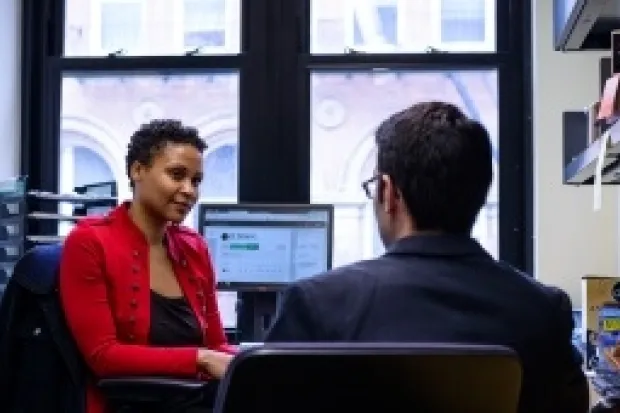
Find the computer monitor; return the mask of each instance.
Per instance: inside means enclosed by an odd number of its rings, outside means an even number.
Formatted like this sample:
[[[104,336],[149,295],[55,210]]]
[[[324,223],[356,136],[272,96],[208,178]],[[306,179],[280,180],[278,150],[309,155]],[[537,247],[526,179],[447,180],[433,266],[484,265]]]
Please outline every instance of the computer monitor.
[[[291,282],[318,274],[332,268],[333,205],[269,205],[247,204],[199,204],[199,231],[207,242],[215,270],[218,288],[238,290],[280,288]]]

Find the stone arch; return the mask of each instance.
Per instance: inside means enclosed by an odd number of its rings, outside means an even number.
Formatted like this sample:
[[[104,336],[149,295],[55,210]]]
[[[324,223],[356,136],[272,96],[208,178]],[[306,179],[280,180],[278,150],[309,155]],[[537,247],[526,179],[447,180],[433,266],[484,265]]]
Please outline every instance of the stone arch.
[[[95,182],[116,181],[115,177],[110,164],[101,155],[101,153],[83,145],[72,145],[73,155],[73,185],[78,186],[91,184]]]
[[[98,155],[108,164],[119,187],[119,196],[124,198],[129,190],[123,183],[127,181],[125,174],[124,156],[125,150],[120,144],[111,128],[99,121],[85,117],[80,117],[66,116],[61,118],[61,133],[67,133],[65,136],[61,135],[61,148],[79,146],[84,147],[92,151]]]
[[[118,179],[124,176],[124,155],[126,148],[123,148],[115,137],[114,132],[103,123],[91,119],[74,117],[63,117],[61,120],[61,132],[71,132],[75,134],[62,139],[61,144],[67,143],[70,145],[87,147],[103,157],[110,166],[114,175]],[[123,157],[118,155],[123,153]]]
[[[88,136],[109,154],[120,153],[124,153],[125,149],[116,138],[116,134],[113,129],[103,122],[99,120],[85,116],[63,116],[61,120],[61,130],[76,132]]]
[[[362,181],[369,178],[369,177],[362,176],[364,173],[363,169],[368,160],[369,157],[373,155],[375,147],[374,134],[369,132],[370,133],[364,134],[365,138],[361,139],[353,153],[347,162],[344,171],[341,183],[341,189],[344,191],[351,191],[352,195],[358,192],[362,195],[358,189]]]
[[[238,118],[236,114],[226,113],[220,113],[213,115],[207,116],[199,119],[194,123],[197,127],[201,136],[206,141],[208,148],[205,155],[216,150],[220,147],[229,144],[236,144],[239,142],[229,132],[238,132]]]
[[[219,150],[229,146],[234,146],[238,151],[238,120],[236,114],[226,113],[221,113],[202,118],[195,123],[198,127],[199,133],[205,140],[208,146],[207,150],[204,155],[205,162]],[[205,194],[204,198],[213,201],[231,202],[233,199],[226,197],[221,198],[215,197],[209,197],[209,194]],[[206,175],[204,179],[210,179]]]
[[[208,146],[204,155],[205,159],[210,155],[214,153],[219,149],[226,146],[233,145],[238,148],[238,121],[236,116],[222,114],[218,116],[212,116],[204,118],[196,122],[200,135],[206,142]]]

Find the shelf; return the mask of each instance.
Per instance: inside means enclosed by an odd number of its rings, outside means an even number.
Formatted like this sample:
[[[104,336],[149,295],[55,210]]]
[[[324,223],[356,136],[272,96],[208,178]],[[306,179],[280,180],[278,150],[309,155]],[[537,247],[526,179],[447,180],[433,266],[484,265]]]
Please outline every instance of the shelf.
[[[620,3],[616,0],[554,0],[554,16],[555,50],[562,51],[602,50],[607,51],[611,49],[611,31],[620,29]]]
[[[594,181],[596,166],[602,143],[600,138],[598,139],[577,156],[564,168],[565,183],[573,185],[592,185]],[[602,173],[602,183],[608,185],[616,185],[620,184],[620,122],[615,122],[609,129],[610,136]]]
[[[37,243],[58,243],[63,242],[65,238],[64,236],[44,235],[29,235],[26,237],[27,241]]]
[[[41,200],[45,200],[58,202],[79,203],[111,202],[117,202],[117,197],[94,196],[90,195],[74,194],[58,194],[46,192],[36,191],[31,191],[27,193],[31,197]]]
[[[28,218],[34,219],[45,220],[68,221],[76,221],[80,219],[84,218],[84,216],[72,216],[54,213],[40,212],[32,212],[28,214]]]

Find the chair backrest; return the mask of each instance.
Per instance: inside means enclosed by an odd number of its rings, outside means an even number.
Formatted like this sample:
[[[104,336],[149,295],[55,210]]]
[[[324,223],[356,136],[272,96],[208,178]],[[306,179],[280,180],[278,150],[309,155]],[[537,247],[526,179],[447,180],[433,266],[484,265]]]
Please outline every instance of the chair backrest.
[[[13,276],[10,282],[15,282],[33,293],[38,295],[42,295],[54,292],[57,287],[60,262],[62,251],[62,244],[46,244],[36,246],[27,251],[25,255],[19,259],[14,268]]]
[[[79,412],[84,403],[84,388],[86,381],[86,372],[83,361],[67,328],[57,292],[57,282],[62,245],[43,245],[32,248],[17,262],[0,307],[0,367],[0,383],[7,384],[1,388],[0,400],[4,403],[0,409],[10,411],[67,411],[71,406],[76,407],[68,411]]]
[[[245,350],[234,359],[220,385],[215,409],[217,413],[235,413],[249,411],[263,411],[273,413],[327,411],[337,409],[341,411],[393,411],[432,413],[517,413],[521,382],[521,366],[516,354],[508,348],[495,346],[432,344],[271,344]]]

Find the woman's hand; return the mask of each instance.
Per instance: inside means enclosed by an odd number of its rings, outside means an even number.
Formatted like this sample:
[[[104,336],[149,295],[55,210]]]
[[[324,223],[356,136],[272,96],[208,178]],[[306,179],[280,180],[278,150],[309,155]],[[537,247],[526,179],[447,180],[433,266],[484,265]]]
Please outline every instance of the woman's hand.
[[[199,349],[197,355],[197,363],[200,368],[210,375],[217,379],[221,379],[223,377],[230,362],[234,356],[232,355],[207,349]]]

